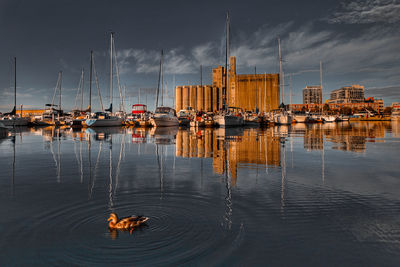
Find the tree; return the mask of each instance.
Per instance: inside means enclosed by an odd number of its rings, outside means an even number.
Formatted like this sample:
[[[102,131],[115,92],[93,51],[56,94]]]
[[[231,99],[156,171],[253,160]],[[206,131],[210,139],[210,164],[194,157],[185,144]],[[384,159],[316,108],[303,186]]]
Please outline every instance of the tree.
[[[385,107],[384,111],[382,112],[387,115],[388,115],[392,113],[392,109],[394,108],[391,107]]]

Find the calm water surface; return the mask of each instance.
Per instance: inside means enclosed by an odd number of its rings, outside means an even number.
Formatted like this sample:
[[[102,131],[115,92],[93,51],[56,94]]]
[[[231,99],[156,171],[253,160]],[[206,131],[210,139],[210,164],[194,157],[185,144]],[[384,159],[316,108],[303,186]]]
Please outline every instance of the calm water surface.
[[[114,128],[73,130],[55,128],[19,129],[8,138],[0,140],[0,236],[0,265],[152,265],[231,265],[328,266],[333,265],[400,266],[400,125],[393,123],[370,123],[299,124],[289,127],[273,127],[265,129],[209,129],[196,131],[187,129],[154,129]],[[133,232],[109,232],[106,221],[111,211],[123,216],[138,214],[150,217],[148,225]]]

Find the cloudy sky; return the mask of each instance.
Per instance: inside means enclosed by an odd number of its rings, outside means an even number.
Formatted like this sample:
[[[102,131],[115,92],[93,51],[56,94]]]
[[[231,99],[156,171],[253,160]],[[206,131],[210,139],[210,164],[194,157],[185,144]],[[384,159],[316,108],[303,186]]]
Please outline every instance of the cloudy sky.
[[[365,85],[367,95],[385,99],[386,106],[400,99],[400,0],[352,0],[298,1],[294,0],[244,1],[118,1],[6,0],[0,0],[0,111],[10,110],[13,105],[13,57],[17,56],[17,104],[37,108],[43,107],[45,103],[51,103],[59,71],[63,70],[63,106],[73,109],[82,68],[86,69],[84,90],[88,90],[89,53],[92,48],[95,52],[95,59],[104,105],[109,104],[109,32],[114,31],[121,83],[125,88],[129,105],[137,102],[140,87],[141,102],[147,102],[151,108],[155,105],[154,93],[158,80],[158,63],[161,49],[165,50],[165,81],[168,92],[167,103],[172,105],[173,86],[200,83],[200,65],[203,65],[203,84],[211,83],[211,68],[224,64],[224,48],[225,15],[228,10],[231,18],[231,55],[237,56],[237,68],[239,73],[254,73],[255,67],[258,73],[279,73],[277,36],[281,38],[286,78],[286,102],[289,103],[289,74],[293,78],[293,103],[302,103],[302,89],[307,85],[319,85],[319,61],[323,64],[324,99],[329,98],[329,91],[353,84]],[[94,90],[93,102],[95,109],[99,109],[98,92]],[[115,82],[114,93],[114,106],[118,106],[118,88]]]

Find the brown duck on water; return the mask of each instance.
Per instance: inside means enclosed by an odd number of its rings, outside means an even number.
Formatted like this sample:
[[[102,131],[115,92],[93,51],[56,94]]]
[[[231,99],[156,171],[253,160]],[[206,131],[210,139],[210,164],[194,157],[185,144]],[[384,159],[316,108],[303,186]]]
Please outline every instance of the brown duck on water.
[[[111,229],[126,230],[130,230],[131,233],[136,227],[137,227],[142,225],[147,222],[149,218],[148,217],[138,216],[132,216],[119,219],[116,213],[111,213],[109,219],[108,217],[109,224],[109,228]]]

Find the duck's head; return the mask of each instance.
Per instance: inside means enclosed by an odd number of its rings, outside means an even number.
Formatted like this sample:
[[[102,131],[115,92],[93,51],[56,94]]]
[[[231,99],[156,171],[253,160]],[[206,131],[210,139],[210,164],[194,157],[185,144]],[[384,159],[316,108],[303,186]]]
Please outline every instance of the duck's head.
[[[114,222],[118,221],[118,218],[116,214],[115,213],[111,213],[109,219],[108,217],[108,221],[113,221]]]

